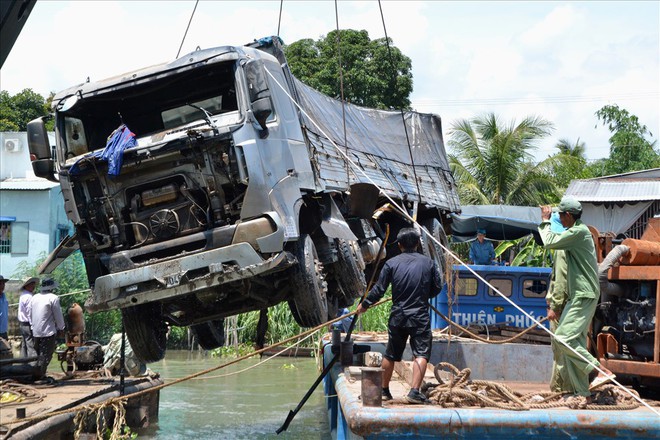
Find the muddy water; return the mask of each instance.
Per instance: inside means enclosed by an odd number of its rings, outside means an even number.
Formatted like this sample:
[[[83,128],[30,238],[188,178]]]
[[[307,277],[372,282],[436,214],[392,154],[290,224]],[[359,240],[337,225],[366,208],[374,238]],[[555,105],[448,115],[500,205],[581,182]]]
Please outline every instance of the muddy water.
[[[217,439],[309,439],[330,440],[330,436],[321,384],[294,419],[287,431],[278,436],[275,431],[281,426],[290,410],[294,409],[319,374],[314,358],[284,358],[278,357],[244,372],[222,377],[218,376],[234,373],[256,364],[262,360],[256,357],[211,373],[203,380],[191,380],[162,389],[160,396],[159,421],[157,425],[138,431],[138,439],[192,439],[196,440]],[[150,365],[151,369],[160,373],[166,382],[224,363],[227,359],[212,358],[196,352],[170,350],[163,361]]]

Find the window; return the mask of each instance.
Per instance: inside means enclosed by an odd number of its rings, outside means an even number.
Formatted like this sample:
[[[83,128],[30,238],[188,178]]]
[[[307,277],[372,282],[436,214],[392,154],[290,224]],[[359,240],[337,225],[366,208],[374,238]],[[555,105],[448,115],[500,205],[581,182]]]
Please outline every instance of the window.
[[[0,253],[5,254],[27,254],[28,251],[29,222],[12,222],[2,221],[0,224]]]
[[[467,277],[469,278],[459,278],[456,283],[455,287],[455,291],[457,295],[464,296],[476,296],[477,292],[477,288],[478,284],[476,278]]]
[[[11,222],[0,222],[0,254],[5,254],[11,252]]]
[[[523,297],[532,298],[545,298],[548,288],[547,281],[545,280],[533,279],[523,280]]]
[[[510,297],[512,290],[512,280],[508,279],[491,279],[487,281],[506,297]],[[490,296],[495,296],[499,297],[498,293],[496,293],[493,289],[489,287],[488,294]]]
[[[57,226],[57,232],[55,236],[55,241],[54,245],[55,247],[59,245],[65,238],[69,236],[69,225],[59,224]]]

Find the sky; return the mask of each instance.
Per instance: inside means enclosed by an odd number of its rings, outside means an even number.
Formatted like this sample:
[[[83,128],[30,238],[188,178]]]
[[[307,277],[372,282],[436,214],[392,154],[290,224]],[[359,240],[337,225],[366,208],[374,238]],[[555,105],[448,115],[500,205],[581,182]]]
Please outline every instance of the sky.
[[[440,115],[446,143],[455,122],[494,112],[504,125],[518,123],[527,116],[541,116],[555,125],[551,136],[539,142],[533,156],[539,161],[558,151],[555,146],[559,139],[585,142],[588,160],[608,157],[610,131],[597,120],[595,112],[605,105],[615,104],[637,116],[657,140],[660,129],[660,1],[421,1],[377,1],[338,1],[336,14],[334,1],[219,1],[203,0],[198,3],[185,40],[183,38],[196,1],[38,1],[0,72],[0,88],[14,94],[28,87],[45,96],[89,79],[99,80],[143,67],[175,59],[183,40],[181,55],[199,48],[243,44],[278,32],[286,45],[307,37],[316,40],[337,28],[367,30],[371,39],[389,36],[396,47],[411,58],[414,88],[411,98],[413,110]]]

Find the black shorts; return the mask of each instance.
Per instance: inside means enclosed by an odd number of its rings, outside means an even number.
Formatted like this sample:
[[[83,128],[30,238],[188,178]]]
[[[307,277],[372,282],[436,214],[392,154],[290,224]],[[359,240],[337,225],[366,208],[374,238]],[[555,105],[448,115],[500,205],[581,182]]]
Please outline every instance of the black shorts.
[[[416,327],[394,327],[390,326],[388,329],[388,343],[384,357],[392,361],[401,361],[408,337],[410,337],[410,344],[414,358],[421,357],[430,360],[432,337],[432,333],[429,326],[420,328]]]

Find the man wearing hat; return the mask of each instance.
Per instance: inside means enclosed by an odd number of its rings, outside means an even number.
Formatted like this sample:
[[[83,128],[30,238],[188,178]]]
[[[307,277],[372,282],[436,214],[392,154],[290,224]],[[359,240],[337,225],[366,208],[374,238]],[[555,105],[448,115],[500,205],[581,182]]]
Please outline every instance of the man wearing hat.
[[[0,337],[8,341],[8,302],[7,297],[4,291],[7,279],[0,275]]]
[[[555,250],[553,254],[553,264],[550,283],[546,297],[547,309],[547,315],[549,322],[551,332],[555,333],[558,326],[558,322],[568,298],[567,287],[567,275],[568,269],[565,252],[564,250]],[[559,367],[554,360],[550,384],[550,390],[554,392],[561,392],[563,388]],[[560,234],[567,229],[562,225],[558,211],[555,206],[550,219],[550,231],[556,234]],[[553,338],[551,342],[554,352],[556,349],[555,345],[559,343]]]
[[[19,328],[22,336],[21,351],[21,357],[29,357],[36,356],[36,352],[31,327],[31,305],[33,293],[40,278],[30,277],[25,279],[20,288],[20,293],[17,318],[19,322]]]
[[[38,364],[40,368],[42,376],[46,375],[47,367],[51,360],[56,347],[56,341],[58,334],[64,331],[65,327],[64,319],[60,304],[59,297],[52,292],[58,287],[58,283],[52,278],[47,278],[43,280],[39,294],[34,295],[31,306],[31,316],[32,330],[34,338],[36,351],[39,357]]]
[[[491,241],[485,239],[486,237],[486,230],[481,228],[477,230],[477,239],[472,242],[469,253],[469,258],[475,265],[492,265],[495,258],[495,253],[493,245]]]
[[[558,207],[560,221],[567,230],[559,234],[552,232],[550,222],[552,210],[549,206],[542,206],[542,221],[539,227],[539,232],[546,249],[564,250],[567,268],[567,290],[568,299],[561,314],[555,334],[558,343],[553,345],[553,354],[559,373],[562,390],[582,396],[590,396],[589,374],[600,364],[587,350],[587,334],[597,306],[600,295],[595,248],[591,234],[587,226],[581,220],[582,206],[575,198],[563,197]],[[614,377],[610,371],[602,367],[606,375],[599,374],[600,383],[605,378]],[[552,318],[552,310],[548,310],[548,317]]]

